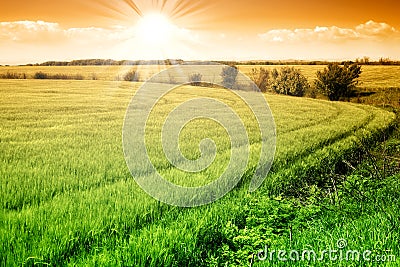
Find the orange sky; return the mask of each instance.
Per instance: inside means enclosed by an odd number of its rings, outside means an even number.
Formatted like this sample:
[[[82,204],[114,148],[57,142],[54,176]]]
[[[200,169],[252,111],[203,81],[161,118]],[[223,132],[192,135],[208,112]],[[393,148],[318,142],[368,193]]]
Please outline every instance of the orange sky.
[[[364,56],[378,57],[382,56],[400,59],[400,53],[398,48],[400,23],[400,2],[392,0],[385,0],[369,2],[357,0],[353,1],[338,0],[332,1],[311,0],[307,1],[287,0],[272,1],[258,0],[199,0],[195,1],[179,0],[142,0],[138,1],[124,0],[38,0],[32,1],[14,0],[1,3],[0,13],[0,64],[18,62],[68,59],[94,57],[128,58],[137,57],[147,58],[151,55],[192,59],[271,59],[278,58],[321,59],[354,58]],[[161,7],[180,31],[178,40],[171,44],[171,49],[164,46],[158,54],[147,51],[118,54],[114,52],[129,47],[136,51],[134,39],[127,45],[129,27],[135,26],[139,18],[138,11],[145,14],[153,10],[161,10]],[[70,50],[62,56],[56,53],[61,47]],[[176,44],[186,38],[190,40],[184,43]],[[21,20],[30,22],[21,24]],[[30,51],[25,53],[20,50]]]

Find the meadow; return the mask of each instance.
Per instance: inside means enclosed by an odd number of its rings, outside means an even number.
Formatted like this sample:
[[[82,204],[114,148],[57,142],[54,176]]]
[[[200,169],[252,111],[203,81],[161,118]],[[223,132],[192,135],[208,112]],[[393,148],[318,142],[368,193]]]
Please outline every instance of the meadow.
[[[187,98],[210,97],[219,99],[238,112],[247,128],[250,142],[250,158],[241,182],[234,190],[213,204],[195,208],[179,208],[160,203],[149,196],[136,184],[125,163],[122,145],[122,130],[125,113],[131,99],[141,84],[115,81],[115,77],[127,71],[118,67],[74,67],[73,71],[67,67],[6,67],[0,71],[33,74],[38,71],[57,73],[78,73],[85,76],[86,80],[78,81],[21,80],[0,80],[0,193],[1,197],[0,252],[1,265],[50,266],[247,266],[256,253],[266,245],[280,248],[305,247],[310,246],[322,249],[334,246],[338,239],[345,237],[353,248],[380,250],[389,249],[400,258],[398,244],[399,232],[392,230],[384,211],[375,212],[374,206],[351,216],[345,210],[358,210],[360,203],[345,196],[334,196],[343,201],[340,210],[335,216],[324,210],[317,196],[318,188],[333,183],[325,176],[344,169],[343,162],[360,152],[360,144],[370,145],[380,138],[395,123],[396,117],[394,113],[370,106],[339,102],[335,103],[315,99],[297,98],[265,94],[276,124],[277,142],[274,164],[263,185],[254,193],[248,193],[248,184],[258,158],[260,136],[253,118],[244,104],[237,100],[237,96],[223,89],[187,86],[179,87],[160,101],[147,125],[147,144],[150,156],[158,171],[177,184],[193,186],[210,182],[227,164],[231,150],[226,131],[210,120],[197,120],[183,129],[180,146],[186,158],[199,158],[198,141],[206,137],[213,139],[218,147],[218,155],[214,164],[196,176],[191,176],[174,169],[163,155],[160,143],[160,127],[167,112]],[[364,85],[374,87],[385,81],[385,86],[398,86],[398,77],[380,67],[367,67],[362,78]],[[319,66],[303,66],[305,75],[310,78]],[[157,72],[157,68],[147,67],[141,72],[148,77]],[[386,208],[393,213],[397,207],[395,202]],[[244,72],[249,71],[251,66],[242,66]],[[392,189],[395,193],[397,184],[392,181]],[[376,74],[383,79],[370,79]],[[324,261],[320,266],[332,264]],[[293,261],[286,266],[295,266]],[[268,263],[279,265],[283,262]]]
[[[140,79],[143,81],[148,79],[155,74],[169,67],[170,66],[152,65],[142,65],[137,67],[127,66],[40,66],[0,66],[0,76],[9,73],[21,74],[25,73],[27,78],[32,78],[36,72],[40,72],[54,74],[74,75],[78,74],[82,75],[85,80],[107,80],[109,81],[122,80],[123,75],[132,68],[137,69],[140,75]],[[400,83],[400,66],[363,66],[363,73],[361,74],[359,86],[370,89],[378,89],[394,87],[398,87]],[[296,66],[292,66],[301,70],[311,84],[316,77],[316,72],[324,69],[325,65],[302,65]],[[238,69],[247,75],[249,75],[252,69],[262,67],[271,70],[275,68],[279,69],[284,66],[276,65],[272,66],[244,65],[240,65]]]

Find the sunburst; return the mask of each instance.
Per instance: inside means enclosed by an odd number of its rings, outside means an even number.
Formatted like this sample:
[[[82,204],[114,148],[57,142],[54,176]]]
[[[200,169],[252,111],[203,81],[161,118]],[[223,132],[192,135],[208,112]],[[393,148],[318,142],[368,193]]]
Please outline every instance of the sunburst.
[[[152,46],[163,46],[171,40],[174,30],[178,27],[169,21],[168,16],[166,16],[161,13],[157,13],[153,12],[154,13],[148,13],[143,15],[140,19],[136,25],[136,29],[137,37],[141,39],[145,43]]]

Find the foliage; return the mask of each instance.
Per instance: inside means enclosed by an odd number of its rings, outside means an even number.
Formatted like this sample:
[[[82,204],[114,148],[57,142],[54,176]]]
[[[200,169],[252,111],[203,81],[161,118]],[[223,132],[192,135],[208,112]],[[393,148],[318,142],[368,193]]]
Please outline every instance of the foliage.
[[[42,72],[37,72],[36,74],[35,72],[34,79],[48,79],[48,75]]]
[[[139,73],[137,72],[138,71],[133,69],[124,74],[123,79],[125,81],[134,82],[138,82],[139,80]]]
[[[54,74],[50,74],[42,72],[36,72],[33,77],[35,79],[43,79],[62,80],[82,80],[85,78],[80,74],[73,75],[60,73]]]
[[[189,75],[188,79],[191,85],[195,86],[199,86],[201,83],[203,76],[201,73],[193,73]]]
[[[270,85],[270,72],[268,69],[261,67],[259,68],[252,68],[251,72],[250,73],[250,77],[260,90],[261,92],[265,92],[269,91]]]
[[[178,59],[154,60],[146,60],[148,61],[138,60],[134,61],[130,60],[123,60],[101,59],[85,59],[81,60],[74,60],[69,62],[65,61],[50,61],[39,64],[34,64],[34,66],[121,66],[134,65],[132,66],[141,65],[171,65],[182,64],[184,60]],[[28,65],[33,66],[32,63]]]
[[[227,66],[223,68],[221,73],[222,81],[222,85],[227,88],[235,88],[236,84],[236,81],[239,70],[238,69],[236,66],[232,65],[233,66]]]
[[[358,79],[362,73],[361,66],[356,64],[340,66],[337,64],[329,64],[322,72],[320,71],[317,72],[317,79],[315,83],[316,88],[322,92],[325,95],[332,101],[337,101],[344,98],[351,96],[353,90],[358,83]]]
[[[257,253],[266,247],[282,246],[288,238],[290,239],[294,229],[298,231],[305,228],[307,221],[318,218],[322,213],[320,207],[310,204],[306,205],[302,205],[298,200],[280,197],[272,198],[260,195],[256,196],[251,196],[247,195],[245,200],[246,204],[242,210],[244,217],[244,223],[242,226],[233,220],[229,221],[223,227],[221,231],[223,236],[219,240],[223,242],[215,254],[220,256],[214,258],[210,257],[209,262],[216,261],[218,266],[249,266],[250,262],[254,263],[257,259]]]
[[[264,266],[265,261],[274,266],[306,266],[302,260],[279,261],[276,256],[260,260],[256,254],[268,248],[269,253],[280,249],[284,251],[294,250],[302,252],[305,248],[309,248],[316,252],[319,258],[321,252],[329,248],[337,249],[338,240],[345,240],[345,247],[343,251],[357,251],[361,253],[367,249],[372,251],[371,259],[378,259],[383,266],[397,266],[400,260],[397,256],[400,252],[397,241],[400,236],[400,228],[398,223],[400,219],[398,212],[400,205],[400,177],[398,173],[400,167],[391,156],[400,154],[400,133],[397,129],[390,139],[371,151],[362,151],[365,158],[358,167],[351,166],[352,172],[347,175],[326,174],[328,187],[311,186],[308,190],[312,193],[307,198],[302,200],[278,197],[274,199],[261,195],[248,197],[248,202],[243,211],[244,217],[240,222],[230,221],[224,227],[222,231],[225,235],[220,239],[223,243],[215,255],[209,257],[208,261],[211,266],[227,266]],[[318,261],[315,266],[336,266],[335,262],[326,257]],[[359,262],[368,261],[360,257]],[[355,154],[357,161],[359,156]]]
[[[26,73],[17,73],[8,71],[4,74],[0,73],[0,79],[27,79],[27,77]]]
[[[308,88],[309,88],[309,84],[307,80],[300,70],[293,67],[284,67],[279,70],[274,69],[271,74],[272,77],[271,82],[271,90],[276,93],[285,95],[302,97],[305,93]]]

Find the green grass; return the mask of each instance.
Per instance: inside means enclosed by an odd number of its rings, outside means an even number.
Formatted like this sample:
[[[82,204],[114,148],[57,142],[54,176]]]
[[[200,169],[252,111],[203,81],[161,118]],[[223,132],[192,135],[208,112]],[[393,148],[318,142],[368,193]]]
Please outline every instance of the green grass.
[[[346,103],[331,103],[318,100],[266,95],[276,122],[278,138],[275,163],[263,186],[252,195],[247,192],[247,185],[260,148],[255,123],[245,106],[239,103],[233,94],[227,94],[225,90],[213,88],[182,87],[166,96],[155,110],[148,125],[150,155],[161,173],[166,174],[177,183],[196,185],[211,181],[228,159],[230,149],[225,132],[210,121],[199,120],[187,126],[182,135],[182,150],[189,159],[199,157],[198,144],[191,140],[200,140],[206,136],[215,139],[221,150],[215,164],[192,180],[185,174],[171,168],[160,154],[159,134],[158,130],[163,120],[163,114],[186,99],[197,96],[215,97],[237,109],[247,126],[251,143],[251,158],[243,183],[225,197],[210,205],[189,209],[168,206],[157,202],[142,191],[131,177],[124,160],[122,149],[122,129],[125,112],[130,100],[140,84],[127,82],[91,81],[0,80],[0,87],[0,193],[1,197],[0,262],[5,265],[58,265],[182,266],[209,265],[214,261],[224,265],[223,260],[242,259],[233,248],[225,250],[237,233],[227,234],[232,225],[243,231],[248,214],[260,212],[263,219],[269,203],[275,204],[269,196],[289,195],[296,196],[301,189],[323,183],[323,174],[334,172],[337,164],[349,154],[358,149],[357,140],[363,138],[371,140],[393,123],[395,114],[372,107]],[[264,238],[257,229],[252,238],[245,234],[238,244],[244,252],[262,245]],[[305,217],[308,221],[315,211],[311,210]],[[262,221],[256,220],[254,224],[264,227]],[[208,124],[213,130],[205,131]],[[273,225],[278,231],[281,225]]]
[[[244,210],[244,218],[241,222],[229,221],[222,232],[224,241],[217,252],[209,257],[209,262],[222,266],[228,262],[227,266],[247,266],[251,260],[255,266],[398,266],[400,262],[398,241],[400,236],[399,221],[400,178],[399,173],[400,132],[397,128],[392,135],[378,146],[373,148],[363,147],[364,158],[359,165],[346,175],[328,174],[326,184],[322,186],[312,186],[308,188],[308,198],[267,198],[262,193],[253,195]],[[316,260],[307,261],[301,258],[302,252],[311,250],[316,253]],[[259,260],[257,255],[260,250],[265,250],[266,245],[269,253],[266,259]],[[277,254],[280,249],[286,252],[287,261],[279,260]],[[346,258],[346,253],[359,252],[359,259]],[[301,255],[298,259],[289,259],[289,253],[293,250]],[[347,244],[342,249],[338,248],[338,240],[345,240]],[[362,254],[366,251],[371,251],[368,255],[369,260],[364,259]],[[321,256],[324,251],[333,251],[332,258],[327,254]]]

